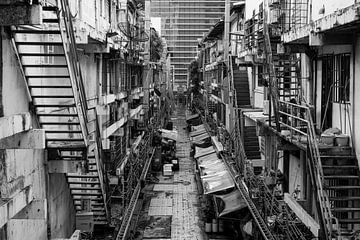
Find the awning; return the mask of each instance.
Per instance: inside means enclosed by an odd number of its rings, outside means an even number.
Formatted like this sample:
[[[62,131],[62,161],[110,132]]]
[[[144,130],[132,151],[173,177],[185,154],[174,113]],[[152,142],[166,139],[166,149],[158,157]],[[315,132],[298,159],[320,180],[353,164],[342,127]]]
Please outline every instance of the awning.
[[[199,114],[193,114],[195,115],[186,116],[186,121],[188,121],[199,117]]]
[[[191,136],[189,137],[193,137],[206,133],[207,132],[206,129],[199,129],[201,130],[197,130],[192,132],[191,131],[189,135]]]
[[[213,146],[211,146],[207,148],[203,148],[195,147],[195,156],[193,157],[197,158],[200,157],[207,155],[208,155],[215,152],[215,150]]]
[[[196,131],[198,130],[205,129],[205,125],[202,124],[197,126],[192,126],[192,130],[193,129],[192,131]]]
[[[224,190],[235,187],[233,180],[230,175],[227,171],[222,171],[224,172],[219,172],[213,175],[210,175],[202,177],[201,180],[203,184],[204,192],[205,194],[209,194]]]
[[[206,139],[211,137],[210,136],[209,134],[205,132],[205,133],[198,135],[194,137],[193,136],[191,140],[194,142],[197,141],[201,141]]]
[[[248,206],[238,190],[234,190],[234,191],[228,194],[222,195],[215,195],[216,198],[221,200],[223,204],[219,204],[218,210],[219,212],[219,217],[221,217],[228,214],[242,209]]]
[[[160,135],[164,138],[167,138],[172,140],[177,141],[177,137],[178,135],[177,131],[172,131],[164,129],[160,129],[160,130],[162,133],[162,135]]]

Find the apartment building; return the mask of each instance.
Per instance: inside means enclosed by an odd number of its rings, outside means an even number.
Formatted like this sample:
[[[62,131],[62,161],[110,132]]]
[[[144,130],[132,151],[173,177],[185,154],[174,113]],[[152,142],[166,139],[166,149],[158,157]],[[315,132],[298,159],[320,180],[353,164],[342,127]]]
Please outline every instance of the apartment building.
[[[324,239],[353,239],[358,237],[359,219],[359,192],[358,133],[356,124],[358,113],[356,89],[358,38],[357,33],[359,4],[355,1],[312,1],[302,0],[294,1],[272,0],[270,1],[246,1],[241,11],[232,10],[231,14],[229,43],[225,42],[225,33],[224,21],[217,22],[202,40],[202,51],[200,63],[203,73],[202,104],[200,108],[221,131],[227,128],[229,154],[235,163],[239,162],[239,170],[252,202],[248,201],[248,206],[254,218],[253,226],[260,231],[259,238],[274,239],[284,236],[305,239],[319,238]],[[229,59],[224,58],[224,44],[230,44]],[[268,227],[257,218],[257,211]],[[244,154],[239,153],[231,145],[241,149]],[[230,124],[235,118],[235,128]],[[296,215],[296,220],[290,217]],[[239,140],[241,146],[236,145]]]
[[[76,229],[90,230],[111,224],[111,210],[110,179],[118,178],[116,170],[125,158],[134,150],[132,145],[135,141],[142,142],[141,136],[146,136],[146,127],[157,110],[153,103],[159,101],[154,91],[154,70],[161,74],[168,74],[160,61],[160,56],[151,59],[154,63],[150,65],[150,15],[145,13],[150,1],[114,0],[79,1],[56,0],[42,1],[15,0],[17,1],[0,1],[1,37],[0,124],[1,128],[0,141],[1,149],[0,178],[0,239],[41,239],[64,239],[78,236]],[[124,214],[132,209],[126,204]],[[148,157],[144,157],[138,164],[148,161]],[[126,189],[130,195],[134,193],[134,189]]]

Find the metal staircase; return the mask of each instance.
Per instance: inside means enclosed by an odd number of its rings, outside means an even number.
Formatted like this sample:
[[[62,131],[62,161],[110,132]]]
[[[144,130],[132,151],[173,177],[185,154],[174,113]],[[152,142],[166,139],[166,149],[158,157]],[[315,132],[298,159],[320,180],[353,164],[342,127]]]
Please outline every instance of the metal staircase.
[[[76,162],[77,172],[66,173],[67,178],[77,213],[85,211],[93,212],[95,217],[95,224],[106,224],[109,217],[106,194],[107,181],[102,160],[102,151],[100,130],[98,124],[96,110],[88,108],[83,79],[81,73],[80,63],[78,58],[72,20],[68,0],[58,0],[56,5],[46,5],[42,7],[43,24],[39,26],[33,26],[27,25],[19,27],[12,27],[12,43],[28,88],[29,93],[41,128],[45,129],[46,137],[46,145],[49,161],[56,160]]]

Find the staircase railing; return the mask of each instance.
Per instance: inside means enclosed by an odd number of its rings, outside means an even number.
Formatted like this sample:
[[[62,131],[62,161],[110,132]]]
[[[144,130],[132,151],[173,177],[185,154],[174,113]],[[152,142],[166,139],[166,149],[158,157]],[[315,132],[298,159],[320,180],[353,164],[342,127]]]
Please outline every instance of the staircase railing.
[[[316,138],[316,134],[311,114],[309,107],[308,109],[307,107],[306,116],[308,123],[308,144],[307,144],[310,155],[309,161],[312,168],[313,176],[317,193],[318,200],[320,207],[321,219],[324,230],[324,236],[326,240],[331,240],[333,232],[335,230],[337,231],[337,236],[340,237],[340,232],[338,226],[334,229],[333,228],[333,220],[337,224],[337,219],[332,215],[331,210],[330,202],[327,194],[323,188],[324,180],[324,176],[318,144]]]
[[[333,232],[335,229],[339,237],[341,235],[337,226],[333,230],[333,220],[336,224],[337,220],[333,216],[331,212],[330,202],[326,192],[323,190],[324,176],[318,144],[314,125],[311,113],[311,109],[307,106],[295,104],[283,101],[279,101],[280,109],[279,114],[282,118],[279,122],[282,128],[288,130],[289,132],[290,141],[298,141],[303,142],[307,141],[307,146],[309,155],[308,159],[308,164],[311,170],[310,173],[313,184],[316,190],[316,193],[320,207],[320,215],[321,224],[324,230],[325,239],[330,240]]]
[[[80,120],[81,129],[83,133],[85,143],[88,148],[89,146],[89,140],[90,136],[88,126],[89,121],[88,119],[89,109],[87,103],[86,93],[83,81],[80,64],[76,47],[76,40],[73,27],[70,7],[68,0],[58,0],[57,3],[59,9],[58,16],[60,29],[63,42],[64,52],[68,66],[68,70],[70,74],[70,78],[73,88],[74,97],[78,115]],[[93,109],[94,113],[94,120],[95,130],[93,136],[95,143],[95,158],[99,176],[99,180],[102,192],[107,218],[109,218],[109,213],[107,208],[106,187],[107,178],[104,175],[104,166],[102,160],[103,159],[102,152],[101,135],[98,123],[96,109]]]

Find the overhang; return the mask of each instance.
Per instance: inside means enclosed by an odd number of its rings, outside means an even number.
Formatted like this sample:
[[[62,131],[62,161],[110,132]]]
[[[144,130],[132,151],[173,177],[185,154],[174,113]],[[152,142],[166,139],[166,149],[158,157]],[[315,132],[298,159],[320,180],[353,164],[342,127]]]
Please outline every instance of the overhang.
[[[346,8],[340,9],[336,11],[331,14],[317,20],[307,25],[298,28],[283,34],[282,39],[283,42],[289,44],[309,44],[312,36],[319,34],[332,32],[335,33],[353,32],[357,27],[360,21],[360,2]]]

